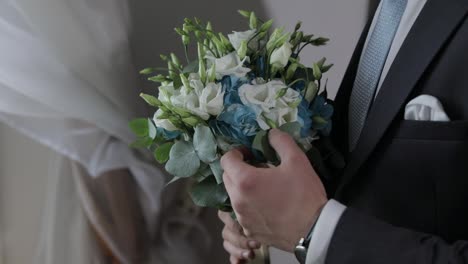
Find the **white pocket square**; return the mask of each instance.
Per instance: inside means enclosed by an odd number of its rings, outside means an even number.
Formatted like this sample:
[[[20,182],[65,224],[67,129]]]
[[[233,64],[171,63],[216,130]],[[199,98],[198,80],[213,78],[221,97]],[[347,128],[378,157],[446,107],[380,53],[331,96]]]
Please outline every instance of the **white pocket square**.
[[[406,105],[405,110],[405,114],[404,116],[405,120],[426,121],[430,121],[445,122],[450,121],[450,119],[445,112],[441,103],[436,97],[429,95],[420,95],[412,100]]]

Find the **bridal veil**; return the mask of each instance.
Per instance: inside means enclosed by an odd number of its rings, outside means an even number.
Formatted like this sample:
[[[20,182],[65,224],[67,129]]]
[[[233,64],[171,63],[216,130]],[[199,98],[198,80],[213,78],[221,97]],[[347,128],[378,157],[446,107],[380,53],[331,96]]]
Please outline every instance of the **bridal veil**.
[[[48,197],[44,211],[43,227],[35,263],[51,264],[76,263],[104,263],[102,252],[95,249],[101,245],[122,263],[135,263],[135,259],[143,250],[134,246],[148,247],[146,263],[198,263],[203,263],[201,253],[209,249],[210,243],[207,233],[190,206],[172,210],[173,204],[179,200],[177,189],[165,192],[166,177],[162,170],[149,161],[146,154],[128,147],[134,138],[128,127],[128,123],[132,118],[148,115],[138,97],[138,82],[129,43],[131,25],[126,0],[0,0],[0,120],[37,141],[55,150],[57,154],[50,167],[48,186]],[[122,215],[142,213],[141,219],[137,216],[128,220],[135,232],[120,232],[116,226],[122,219],[114,213],[114,209]],[[123,209],[114,201],[110,201],[105,192],[110,192],[112,197],[127,205],[127,209]],[[99,183],[101,175],[108,175],[105,184]],[[131,180],[125,177],[118,174],[131,174]],[[195,231],[198,242],[191,241]],[[106,188],[106,183],[111,183],[112,189]]]

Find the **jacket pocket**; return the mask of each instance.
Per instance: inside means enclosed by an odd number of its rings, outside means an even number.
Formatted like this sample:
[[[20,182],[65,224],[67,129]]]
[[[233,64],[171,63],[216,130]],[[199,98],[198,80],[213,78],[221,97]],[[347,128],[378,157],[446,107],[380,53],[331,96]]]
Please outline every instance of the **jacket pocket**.
[[[394,138],[403,139],[426,140],[456,141],[463,141],[468,140],[468,120],[455,121],[445,122],[423,121],[419,121],[405,120],[400,123],[395,132]]]

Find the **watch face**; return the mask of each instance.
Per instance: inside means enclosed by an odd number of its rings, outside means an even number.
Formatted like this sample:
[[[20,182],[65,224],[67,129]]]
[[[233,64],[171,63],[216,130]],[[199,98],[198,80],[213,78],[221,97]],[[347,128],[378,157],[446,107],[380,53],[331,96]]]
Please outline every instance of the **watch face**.
[[[301,245],[295,247],[294,253],[296,257],[299,262],[299,263],[304,264],[306,259],[307,253],[307,248]]]

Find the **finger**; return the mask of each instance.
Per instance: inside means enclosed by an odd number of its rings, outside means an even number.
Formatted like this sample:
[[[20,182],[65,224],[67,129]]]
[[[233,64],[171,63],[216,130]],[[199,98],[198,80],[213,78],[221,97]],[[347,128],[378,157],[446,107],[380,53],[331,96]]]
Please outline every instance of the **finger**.
[[[235,246],[231,243],[230,242],[225,240],[223,243],[223,246],[226,251],[232,256],[236,257],[236,258],[244,260],[253,259],[254,255],[253,251],[251,250],[247,250],[239,248]]]
[[[248,164],[244,161],[244,155],[239,150],[235,149],[234,149],[223,155],[221,159],[221,165],[224,171],[228,173],[228,176],[231,176],[236,177],[244,175],[248,175],[253,172],[256,168]],[[230,179],[232,180],[235,181],[235,179]]]
[[[226,227],[222,230],[222,235],[223,239],[228,241],[232,244],[237,247],[245,250],[252,249],[256,249],[260,248],[260,243],[256,241],[249,239],[244,235],[240,233],[236,230],[232,230]]]
[[[237,257],[231,256],[230,257],[230,263],[233,264],[245,264],[246,262],[246,260],[235,258]]]
[[[218,215],[220,219],[225,225],[225,226],[233,232],[237,232],[238,234],[242,234],[242,231],[243,229],[238,222],[233,219],[232,218],[230,213],[220,211],[219,210]]]
[[[278,154],[281,160],[281,161],[285,161],[293,159],[297,156],[297,153],[303,153],[292,137],[288,134],[278,129],[272,129],[269,133],[269,140],[271,145],[275,150]]]
[[[238,191],[239,193],[238,189],[233,181],[231,176],[230,175],[230,174],[225,171],[223,174],[223,182],[227,193],[228,193],[231,203],[231,204],[239,198],[240,198],[240,194],[239,196]]]

